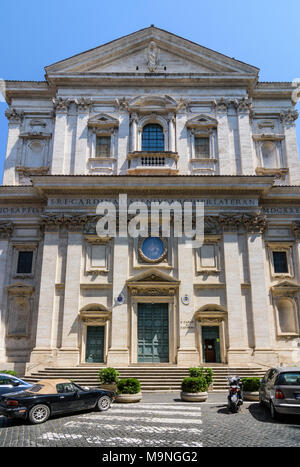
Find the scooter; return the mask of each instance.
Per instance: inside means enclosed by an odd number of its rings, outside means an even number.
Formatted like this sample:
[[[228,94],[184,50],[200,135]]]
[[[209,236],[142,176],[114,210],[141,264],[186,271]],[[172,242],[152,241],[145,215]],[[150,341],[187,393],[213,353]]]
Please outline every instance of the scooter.
[[[233,413],[236,413],[240,411],[241,406],[243,403],[243,397],[242,384],[240,378],[236,376],[231,376],[233,377],[227,377],[226,379],[228,380],[229,386],[228,402],[227,406],[229,410]]]

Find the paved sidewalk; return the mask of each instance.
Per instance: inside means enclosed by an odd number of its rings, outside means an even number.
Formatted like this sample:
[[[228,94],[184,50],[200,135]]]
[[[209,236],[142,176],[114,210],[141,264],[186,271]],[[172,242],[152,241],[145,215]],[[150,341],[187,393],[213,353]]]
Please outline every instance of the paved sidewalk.
[[[300,446],[300,417],[289,417],[279,422],[271,420],[268,410],[260,407],[258,403],[246,402],[240,413],[234,414],[229,413],[226,406],[227,393],[210,393],[206,403],[188,403],[181,401],[179,393],[144,394],[142,402],[134,404],[114,404],[109,411],[103,413],[92,411],[88,411],[51,418],[45,423],[40,425],[31,425],[25,422],[16,420],[10,420],[0,416],[0,446],[69,447],[166,447],[189,448],[226,446]]]

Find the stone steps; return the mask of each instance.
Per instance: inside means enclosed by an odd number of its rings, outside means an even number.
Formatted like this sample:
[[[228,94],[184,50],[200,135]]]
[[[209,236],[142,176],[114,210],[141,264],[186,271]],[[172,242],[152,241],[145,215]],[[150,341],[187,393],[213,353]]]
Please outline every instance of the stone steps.
[[[143,392],[165,392],[180,391],[182,379],[189,376],[188,368],[180,368],[173,366],[157,366],[153,367],[139,366],[129,367],[115,368],[120,374],[120,379],[128,377],[139,378]],[[34,372],[24,377],[24,380],[33,383],[42,379],[56,379],[61,378],[70,379],[79,384],[94,387],[99,386],[98,372],[105,367],[77,367],[47,368]],[[241,367],[231,368],[224,366],[212,367],[214,378],[213,391],[227,391],[227,384],[226,377],[229,375],[237,375],[241,377],[248,377],[252,376],[261,377],[265,374],[266,370],[261,368],[247,368]]]

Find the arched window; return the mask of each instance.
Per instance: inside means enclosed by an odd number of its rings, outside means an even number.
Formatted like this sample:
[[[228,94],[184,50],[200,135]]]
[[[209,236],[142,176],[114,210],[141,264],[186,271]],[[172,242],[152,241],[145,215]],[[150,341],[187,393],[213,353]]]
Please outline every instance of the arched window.
[[[142,136],[142,151],[164,151],[164,136],[163,129],[159,124],[155,124],[151,123],[153,124],[148,124],[144,126]]]
[[[281,298],[278,302],[278,311],[280,331],[284,333],[287,332],[296,332],[295,309],[295,304],[289,299],[285,298]]]

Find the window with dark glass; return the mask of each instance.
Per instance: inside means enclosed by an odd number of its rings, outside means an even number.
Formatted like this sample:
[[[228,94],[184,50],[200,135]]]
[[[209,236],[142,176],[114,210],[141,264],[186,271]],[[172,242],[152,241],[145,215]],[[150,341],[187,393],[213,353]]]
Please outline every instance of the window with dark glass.
[[[18,255],[17,272],[18,273],[29,274],[32,272],[33,252],[31,251],[19,251]]]
[[[284,251],[273,251],[274,273],[286,273],[290,272],[288,270],[287,253]]]
[[[210,154],[209,153],[209,138],[207,137],[195,137],[195,157],[198,158],[209,158]]]
[[[142,139],[142,151],[164,151],[164,137],[163,128],[158,124],[148,124],[143,128]]]
[[[96,157],[110,157],[110,146],[111,140],[110,136],[97,136],[96,139]]]

